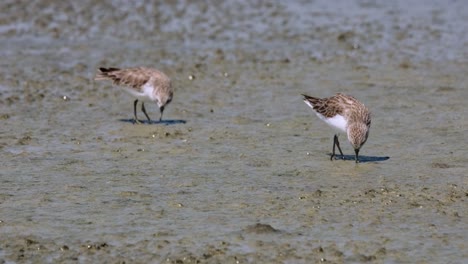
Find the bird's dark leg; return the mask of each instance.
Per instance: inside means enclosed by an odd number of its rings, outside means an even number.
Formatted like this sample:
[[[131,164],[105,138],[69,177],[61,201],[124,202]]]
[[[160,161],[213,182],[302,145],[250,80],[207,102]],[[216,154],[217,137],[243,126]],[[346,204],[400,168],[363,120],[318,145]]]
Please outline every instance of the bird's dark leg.
[[[148,120],[148,124],[151,124],[151,120],[146,111],[144,104],[144,102],[142,102],[142,108],[141,109],[143,113],[144,113]]]
[[[137,98],[134,102],[134,125],[135,123],[137,124],[141,123],[140,122],[137,117],[137,112],[136,108],[137,106],[138,100]]]
[[[161,123],[162,119],[164,109],[164,106],[161,106],[160,109],[161,116],[160,114],[160,120],[159,120]]]
[[[337,146],[340,153],[342,157],[343,160],[345,158],[343,153],[340,147],[340,143],[339,142],[338,137],[339,136],[335,135],[336,139],[336,146]]]
[[[334,160],[332,159],[336,156],[335,153],[335,145],[337,146],[340,153],[343,159],[344,159],[344,155],[340,147],[339,140],[338,141],[338,137],[335,133],[333,147],[333,151],[331,156],[331,160]]]
[[[358,155],[359,153],[359,149],[355,149],[355,162],[358,163],[359,163]]]

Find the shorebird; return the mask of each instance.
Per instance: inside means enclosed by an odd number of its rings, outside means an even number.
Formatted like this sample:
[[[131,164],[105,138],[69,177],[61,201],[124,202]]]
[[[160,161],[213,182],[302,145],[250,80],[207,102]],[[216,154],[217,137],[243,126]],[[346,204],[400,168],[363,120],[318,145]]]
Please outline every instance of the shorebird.
[[[348,139],[355,151],[355,160],[357,164],[359,161],[359,153],[360,149],[367,140],[371,123],[371,116],[369,111],[363,104],[353,97],[338,92],[336,95],[328,98],[316,98],[303,94],[303,101],[312,108],[318,117],[324,121],[329,125],[347,134]],[[331,157],[332,161],[335,156],[335,147],[336,145],[343,159],[345,158],[339,144],[338,135],[335,133],[333,145],[333,151]]]
[[[134,102],[134,123],[140,123],[137,117],[137,104],[140,99],[142,101],[142,105],[141,109],[150,124],[151,120],[146,111],[144,103],[146,101],[151,101],[156,102],[160,110],[160,117],[159,121],[162,121],[163,113],[166,105],[172,101],[174,91],[169,77],[160,71],[154,69],[143,67],[136,67],[132,68],[121,69],[117,68],[100,68],[94,80],[111,80],[115,84],[123,87],[125,91],[137,98]]]

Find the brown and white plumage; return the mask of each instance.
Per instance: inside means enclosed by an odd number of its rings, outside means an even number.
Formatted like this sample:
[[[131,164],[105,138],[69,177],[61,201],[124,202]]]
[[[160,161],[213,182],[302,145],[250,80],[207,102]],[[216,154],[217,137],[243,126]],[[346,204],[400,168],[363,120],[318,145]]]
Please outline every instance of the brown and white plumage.
[[[161,115],[160,120],[162,120],[162,116],[165,106],[172,101],[174,91],[169,77],[160,71],[154,69],[142,67],[137,67],[133,68],[128,68],[124,69],[114,68],[100,68],[94,80],[111,80],[115,84],[121,86],[126,91],[137,98],[134,102],[134,112],[135,122],[139,122],[136,115],[136,107],[138,100],[142,100],[142,110],[150,123],[151,121],[145,109],[144,104],[145,101],[152,101],[156,102],[160,110]]]
[[[346,132],[349,141],[355,150],[355,158],[358,163],[358,154],[360,149],[367,140],[371,123],[371,116],[369,111],[365,105],[360,102],[355,98],[338,92],[336,95],[328,98],[318,98],[309,96],[303,94],[304,98],[303,97],[304,102],[314,110],[317,116],[331,126],[341,131]],[[343,155],[339,143],[337,135],[335,135],[333,148],[332,159],[335,155],[335,145],[337,145],[342,157]]]

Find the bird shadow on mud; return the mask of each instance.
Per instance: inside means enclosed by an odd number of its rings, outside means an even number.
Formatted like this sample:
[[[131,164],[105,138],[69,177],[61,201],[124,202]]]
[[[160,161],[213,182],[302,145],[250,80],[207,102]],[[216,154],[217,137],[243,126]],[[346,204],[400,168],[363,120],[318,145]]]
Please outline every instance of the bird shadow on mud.
[[[369,156],[359,155],[359,163],[372,162],[376,162],[385,161],[389,159],[391,158],[387,156],[380,157],[374,156]],[[355,161],[355,155],[335,155],[334,161],[335,160],[346,160]],[[331,157],[333,155],[330,153],[327,155]]]
[[[145,120],[140,120],[138,121],[142,124],[149,125],[168,125],[185,124],[186,122],[186,120],[160,120],[162,121],[156,120],[158,121],[152,120],[151,121]],[[135,124],[135,123],[134,119],[119,119],[120,122]]]

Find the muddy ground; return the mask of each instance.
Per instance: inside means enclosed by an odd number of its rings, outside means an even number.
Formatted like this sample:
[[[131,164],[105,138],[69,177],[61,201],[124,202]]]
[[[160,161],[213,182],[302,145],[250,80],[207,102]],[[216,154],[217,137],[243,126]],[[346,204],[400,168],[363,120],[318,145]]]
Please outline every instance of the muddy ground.
[[[435,1],[415,1],[410,6],[404,1],[338,1],[252,2],[234,1],[205,3],[181,1],[130,4],[125,1],[34,1],[1,1],[0,22],[0,263],[80,262],[85,263],[386,263],[462,263],[468,260],[467,146],[468,28],[468,4],[457,0],[449,5]],[[343,92],[357,97],[371,109],[373,117],[369,140],[361,151],[365,162],[330,160],[333,132],[301,100],[301,93],[324,97]],[[176,91],[173,102],[165,109],[165,123],[134,125],[129,121],[133,114],[133,98],[109,83],[92,81],[98,66],[151,66],[166,72],[173,80]],[[148,113],[156,120],[159,114],[156,105],[147,104]],[[342,134],[342,149],[350,156],[353,151]]]

